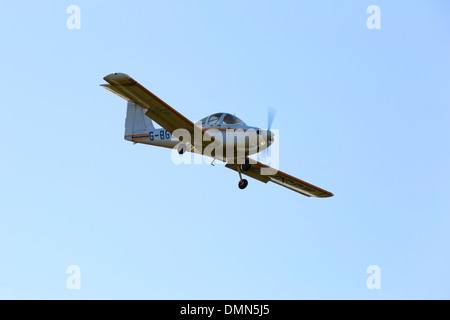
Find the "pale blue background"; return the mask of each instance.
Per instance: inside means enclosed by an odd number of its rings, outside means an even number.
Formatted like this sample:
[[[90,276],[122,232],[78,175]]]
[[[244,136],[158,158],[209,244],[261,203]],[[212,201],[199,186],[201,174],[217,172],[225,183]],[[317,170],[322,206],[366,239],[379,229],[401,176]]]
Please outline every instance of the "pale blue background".
[[[155,1],[79,1],[12,1],[2,3],[0,14],[1,45],[0,172],[0,298],[115,299],[383,299],[450,298],[449,254],[450,234],[449,168],[450,82],[450,1]],[[193,121],[220,110],[234,113],[249,124],[266,127],[268,106],[278,110],[273,126],[280,130],[280,169],[335,193],[334,199],[311,199],[273,184],[264,185],[252,179],[246,191],[237,189],[238,174],[221,166],[197,165],[175,166],[170,160],[170,150],[131,144],[123,140],[126,102],[98,86],[105,75],[114,72],[126,72]],[[366,267],[375,264],[382,269],[382,290],[366,289]],[[81,267],[81,291],[66,289],[66,268],[73,264]],[[373,3],[381,6],[381,30],[368,30],[366,8]],[[81,7],[81,30],[66,29],[67,9],[72,3]]]

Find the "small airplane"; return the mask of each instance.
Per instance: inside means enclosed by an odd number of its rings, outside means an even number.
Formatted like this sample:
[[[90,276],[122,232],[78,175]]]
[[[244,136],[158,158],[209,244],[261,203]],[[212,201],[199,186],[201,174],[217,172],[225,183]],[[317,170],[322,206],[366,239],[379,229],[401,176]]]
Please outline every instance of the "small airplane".
[[[126,74],[120,73],[112,73],[103,78],[109,84],[101,84],[104,88],[116,94],[128,102],[125,125],[125,140],[137,143],[175,149],[181,155],[187,152],[191,152],[209,156],[213,158],[213,162],[217,159],[226,163],[227,168],[237,171],[240,179],[238,185],[239,189],[246,189],[248,181],[242,178],[242,173],[264,183],[272,182],[297,192],[305,196],[323,198],[332,197],[333,193],[320,188],[250,158],[248,156],[266,150],[274,140],[274,134],[270,129],[273,118],[269,113],[269,124],[267,130],[247,125],[237,117],[229,113],[215,113],[196,122],[192,122]],[[153,121],[159,124],[163,128],[154,128]]]

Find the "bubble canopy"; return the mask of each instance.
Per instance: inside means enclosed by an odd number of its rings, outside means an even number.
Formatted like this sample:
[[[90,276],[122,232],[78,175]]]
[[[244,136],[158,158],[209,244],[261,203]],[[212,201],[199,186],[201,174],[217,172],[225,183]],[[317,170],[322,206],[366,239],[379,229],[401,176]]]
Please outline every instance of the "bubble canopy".
[[[216,126],[224,124],[231,125],[245,125],[245,122],[240,119],[234,115],[227,113],[216,113],[195,122],[196,125],[201,125],[202,127],[209,126]]]

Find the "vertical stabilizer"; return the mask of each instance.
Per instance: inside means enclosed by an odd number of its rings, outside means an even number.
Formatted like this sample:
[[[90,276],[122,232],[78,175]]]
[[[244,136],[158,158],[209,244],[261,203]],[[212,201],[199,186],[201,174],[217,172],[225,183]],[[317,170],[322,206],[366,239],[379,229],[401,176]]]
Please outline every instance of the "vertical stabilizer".
[[[152,120],[147,116],[145,114],[147,110],[143,109],[138,105],[131,101],[128,101],[126,117],[125,124],[125,139],[131,141],[132,141],[133,135],[147,133],[150,131],[155,129]]]

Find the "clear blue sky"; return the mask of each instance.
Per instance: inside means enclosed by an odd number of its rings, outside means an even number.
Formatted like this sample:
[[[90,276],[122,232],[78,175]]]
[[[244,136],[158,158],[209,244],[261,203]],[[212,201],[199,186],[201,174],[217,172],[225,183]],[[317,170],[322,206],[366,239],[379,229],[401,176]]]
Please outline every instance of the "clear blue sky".
[[[11,1],[3,3],[0,15],[2,76],[0,173],[0,298],[115,299],[383,299],[450,298],[450,201],[448,197],[450,176],[450,2],[444,1],[187,1],[76,1]],[[219,165],[173,165],[169,150],[138,145],[123,141],[126,102],[98,86],[104,76],[115,71],[127,73],[193,121],[219,110],[234,113],[250,125],[265,127],[268,106],[278,110],[273,126],[280,130],[280,169],[335,193],[331,199],[308,198],[276,185],[251,180],[245,191],[237,189],[238,174]],[[66,289],[66,267],[77,264],[81,270],[81,290]],[[381,268],[381,290],[370,290],[366,287],[367,267],[374,264]],[[66,8],[74,3],[81,8],[81,30],[68,30]],[[366,7],[374,4],[381,8],[381,30],[368,30]]]

